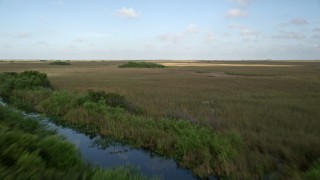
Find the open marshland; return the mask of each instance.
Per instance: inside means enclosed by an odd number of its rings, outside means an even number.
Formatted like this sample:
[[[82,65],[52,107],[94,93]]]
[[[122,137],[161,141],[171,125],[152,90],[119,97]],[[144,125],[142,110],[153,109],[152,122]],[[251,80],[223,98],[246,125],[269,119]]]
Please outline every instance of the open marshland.
[[[106,116],[117,120],[105,122],[100,113],[94,112],[95,119],[90,118],[88,113],[84,112],[89,105],[67,111],[57,110],[50,115],[61,115],[71,123],[87,123],[85,118],[82,122],[74,121],[72,117],[81,116],[93,121],[88,123],[94,128],[98,129],[95,133],[114,136],[115,138],[128,140],[138,147],[148,148],[162,155],[167,155],[176,159],[184,166],[192,169],[195,174],[205,178],[210,173],[238,178],[259,178],[263,177],[286,178],[294,178],[312,177],[319,172],[320,144],[320,61],[164,61],[157,61],[168,68],[119,68],[123,61],[70,61],[68,66],[60,65],[50,65],[48,61],[34,62],[14,61],[16,62],[0,62],[0,72],[20,72],[32,70],[47,74],[52,87],[56,91],[66,93],[63,96],[70,99],[90,90],[98,92],[115,93],[122,95],[129,101],[139,106],[139,114],[134,117],[128,115]],[[34,96],[32,99],[37,111],[49,114],[55,108],[49,108],[54,100],[54,96],[59,97],[63,95],[54,95],[38,105]],[[197,152],[207,148],[210,155],[200,152],[202,161],[195,163]],[[174,144],[179,144],[172,154],[168,148]],[[173,141],[168,144],[159,145],[161,139]],[[139,138],[153,135],[158,137],[152,140]],[[143,134],[139,135],[132,129],[140,127]],[[115,129],[104,129],[99,126],[108,126]],[[156,133],[149,131],[161,127]],[[211,145],[211,139],[215,139],[215,145]],[[226,149],[219,149],[219,145]],[[215,161],[222,164],[214,164]],[[225,150],[226,154],[220,153]],[[217,156],[213,154],[219,152]],[[232,138],[228,136],[237,136]]]

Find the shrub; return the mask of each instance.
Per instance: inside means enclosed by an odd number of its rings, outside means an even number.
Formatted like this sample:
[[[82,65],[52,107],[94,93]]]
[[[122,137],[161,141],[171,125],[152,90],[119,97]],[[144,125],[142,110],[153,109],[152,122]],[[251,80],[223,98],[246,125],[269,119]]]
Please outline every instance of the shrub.
[[[148,62],[129,62],[127,63],[126,63],[117,67],[121,68],[165,68],[166,66],[160,64]]]
[[[115,93],[106,93],[103,91],[93,92],[95,91],[89,90],[87,93],[90,101],[92,102],[105,104],[106,106],[123,108],[124,109],[132,113],[137,114],[142,114],[144,111],[144,109],[126,100],[125,96],[120,95]]]
[[[59,61],[55,61],[51,63],[48,64],[50,65],[72,65],[68,62],[62,61],[57,60]]]
[[[9,97],[14,90],[29,90],[43,88],[47,88],[51,89],[52,88],[48,78],[46,74],[35,71],[25,71],[21,73],[13,72],[5,72],[0,74],[0,96],[7,97]]]

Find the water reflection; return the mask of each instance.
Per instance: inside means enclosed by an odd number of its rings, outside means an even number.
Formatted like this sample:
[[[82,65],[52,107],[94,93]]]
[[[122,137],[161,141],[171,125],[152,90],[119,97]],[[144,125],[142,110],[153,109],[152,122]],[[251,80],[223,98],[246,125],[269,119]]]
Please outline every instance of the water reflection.
[[[44,121],[51,127],[56,129],[58,133],[66,137],[67,140],[71,142],[78,147],[86,161],[99,166],[104,167],[110,168],[118,166],[132,166],[137,167],[140,172],[144,175],[151,177],[157,176],[163,179],[198,179],[193,176],[191,172],[185,169],[180,168],[174,160],[161,157],[149,152],[143,150],[137,149],[132,148],[115,142],[110,139],[105,139],[98,136],[94,137],[90,137],[84,134],[75,131],[71,129],[55,125],[47,121]]]

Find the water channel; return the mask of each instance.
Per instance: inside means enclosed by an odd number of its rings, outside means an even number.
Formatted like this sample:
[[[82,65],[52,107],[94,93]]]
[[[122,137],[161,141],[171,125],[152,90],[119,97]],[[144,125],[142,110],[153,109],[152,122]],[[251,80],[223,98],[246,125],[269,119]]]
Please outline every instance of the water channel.
[[[148,177],[158,177],[161,179],[178,179],[189,180],[198,179],[194,177],[190,170],[184,169],[178,166],[177,162],[171,159],[167,159],[145,150],[132,148],[132,147],[124,145],[115,142],[107,143],[103,143],[107,141],[107,140],[98,136],[92,137],[83,133],[79,132],[67,127],[60,126],[49,120],[49,119],[38,114],[30,114],[22,112],[25,116],[34,119],[38,119],[42,123],[46,125],[51,129],[55,129],[57,133],[65,137],[68,141],[72,143],[80,150],[81,154],[85,161],[91,164],[101,166],[99,167],[111,168],[119,166],[129,166],[133,167],[137,169],[144,175]],[[1,100],[0,98],[0,105],[6,105]]]

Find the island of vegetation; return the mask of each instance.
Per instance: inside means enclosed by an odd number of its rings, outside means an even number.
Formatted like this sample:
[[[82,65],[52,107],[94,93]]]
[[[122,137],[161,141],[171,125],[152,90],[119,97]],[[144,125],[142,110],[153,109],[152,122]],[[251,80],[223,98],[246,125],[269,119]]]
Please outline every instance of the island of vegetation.
[[[60,61],[59,60],[49,63],[49,65],[72,65],[70,63],[65,61]]]
[[[166,68],[166,66],[163,66],[165,65],[149,62],[134,62],[130,61],[130,62],[123,64],[117,67],[122,68]]]

